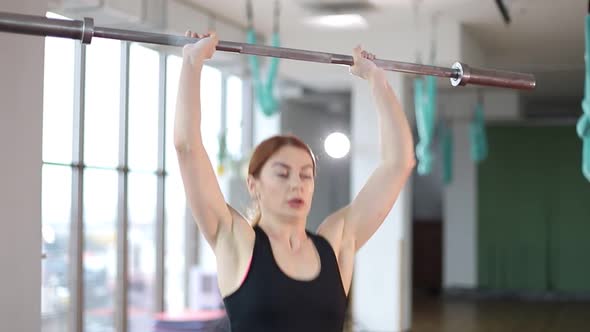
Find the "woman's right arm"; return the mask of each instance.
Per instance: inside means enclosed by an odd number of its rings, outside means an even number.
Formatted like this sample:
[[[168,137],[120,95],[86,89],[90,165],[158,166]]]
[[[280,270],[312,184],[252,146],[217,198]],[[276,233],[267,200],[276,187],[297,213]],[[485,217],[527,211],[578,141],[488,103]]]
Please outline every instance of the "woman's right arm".
[[[204,61],[213,55],[217,42],[216,36],[203,37],[187,32],[187,36],[203,38],[196,43],[187,45],[183,49],[183,59],[176,104],[176,110],[174,124],[174,142],[185,191],[190,208],[200,230],[212,248],[216,248],[217,238],[232,230],[232,213],[226,203],[218,183],[211,163],[202,141],[201,130],[201,110],[200,85],[202,68]]]

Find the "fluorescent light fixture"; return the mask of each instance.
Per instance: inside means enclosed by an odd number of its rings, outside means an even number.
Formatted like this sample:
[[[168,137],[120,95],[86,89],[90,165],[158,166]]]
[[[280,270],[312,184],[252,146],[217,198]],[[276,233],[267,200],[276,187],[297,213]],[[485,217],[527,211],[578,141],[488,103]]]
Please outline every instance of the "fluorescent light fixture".
[[[326,15],[311,17],[306,19],[305,22],[306,24],[319,27],[338,28],[367,28],[368,26],[367,22],[361,15],[355,14],[336,14],[334,15]]]

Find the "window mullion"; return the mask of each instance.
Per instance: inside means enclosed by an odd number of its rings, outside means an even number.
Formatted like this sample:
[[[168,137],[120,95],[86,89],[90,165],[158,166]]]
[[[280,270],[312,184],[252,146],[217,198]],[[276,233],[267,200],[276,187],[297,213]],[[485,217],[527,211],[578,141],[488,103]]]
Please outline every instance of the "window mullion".
[[[128,328],[128,315],[127,311],[128,305],[127,297],[128,283],[128,228],[128,176],[129,172],[128,163],[128,150],[129,88],[129,64],[130,42],[123,42],[121,50],[121,74],[120,78],[121,88],[119,137],[119,162],[118,201],[117,246],[117,269],[115,313],[115,324],[117,332],[127,332]]]
[[[69,269],[70,280],[69,284],[69,288],[71,296],[71,302],[69,310],[69,331],[76,332],[82,332],[84,325],[84,271],[83,267],[84,237],[83,203],[84,137],[85,87],[86,61],[86,46],[82,44],[76,44],[75,67],[74,79],[76,82],[74,96],[73,131],[72,150],[72,180],[70,246],[69,255],[71,263]]]
[[[166,240],[165,217],[165,178],[166,173],[165,169],[166,161],[166,128],[166,91],[167,63],[165,54],[160,53],[160,65],[159,84],[158,89],[159,93],[158,122],[158,138],[157,195],[156,228],[155,233],[156,253],[155,300],[153,309],[157,312],[164,312],[165,272],[165,263],[164,259],[165,255]]]

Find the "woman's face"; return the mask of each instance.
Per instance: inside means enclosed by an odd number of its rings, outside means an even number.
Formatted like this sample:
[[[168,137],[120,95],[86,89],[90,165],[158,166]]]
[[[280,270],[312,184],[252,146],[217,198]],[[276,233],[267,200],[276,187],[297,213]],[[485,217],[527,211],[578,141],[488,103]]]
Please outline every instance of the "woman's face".
[[[312,200],[314,189],[314,169],[311,157],[306,150],[292,146],[284,146],[275,153],[264,165],[260,173],[259,179],[253,179],[251,190],[255,190],[253,194],[258,194],[258,199],[262,213],[266,213],[290,219],[297,219],[306,218],[311,207]]]

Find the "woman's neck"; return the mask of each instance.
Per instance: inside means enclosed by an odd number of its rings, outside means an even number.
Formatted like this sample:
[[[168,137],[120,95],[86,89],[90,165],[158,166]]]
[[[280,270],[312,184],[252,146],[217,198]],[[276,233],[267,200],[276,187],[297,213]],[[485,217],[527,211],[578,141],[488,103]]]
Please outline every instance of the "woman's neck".
[[[276,219],[266,218],[262,217],[258,225],[265,231],[266,235],[282,244],[287,244],[290,249],[294,251],[299,250],[304,242],[308,239],[305,226],[305,220],[293,221],[283,221]]]

